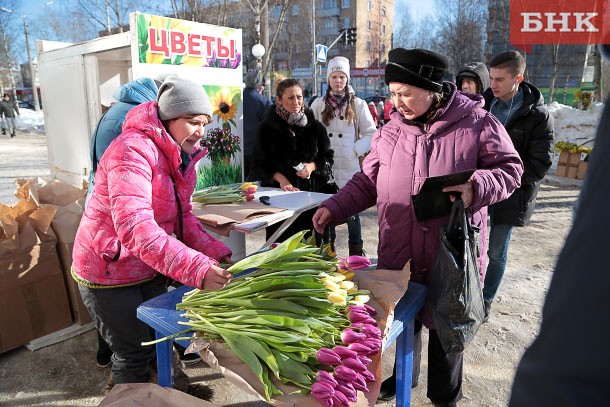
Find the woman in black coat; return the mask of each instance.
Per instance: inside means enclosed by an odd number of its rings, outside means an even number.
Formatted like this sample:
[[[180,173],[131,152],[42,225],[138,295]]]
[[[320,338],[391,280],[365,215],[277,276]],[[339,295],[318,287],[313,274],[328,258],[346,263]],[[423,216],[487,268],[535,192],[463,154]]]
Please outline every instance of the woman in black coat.
[[[253,159],[250,180],[260,180],[262,186],[281,188],[285,191],[306,191],[323,192],[329,177],[327,169],[333,165],[333,151],[325,127],[315,119],[313,114],[305,105],[303,99],[303,91],[298,81],[293,79],[286,79],[278,83],[276,94],[276,104],[272,106],[264,120],[258,127],[253,154]],[[302,214],[277,240],[281,241],[300,230],[313,230],[312,219],[315,208]],[[275,225],[266,229],[268,239],[279,226]]]

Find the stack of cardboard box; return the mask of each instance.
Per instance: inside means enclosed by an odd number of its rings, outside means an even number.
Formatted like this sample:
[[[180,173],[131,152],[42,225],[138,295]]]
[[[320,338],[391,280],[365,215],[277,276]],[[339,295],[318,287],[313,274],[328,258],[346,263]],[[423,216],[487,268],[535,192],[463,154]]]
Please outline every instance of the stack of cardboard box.
[[[560,153],[556,173],[556,175],[569,178],[578,179],[583,180],[585,177],[588,166],[588,162],[583,159],[583,153],[571,153],[564,151]]]

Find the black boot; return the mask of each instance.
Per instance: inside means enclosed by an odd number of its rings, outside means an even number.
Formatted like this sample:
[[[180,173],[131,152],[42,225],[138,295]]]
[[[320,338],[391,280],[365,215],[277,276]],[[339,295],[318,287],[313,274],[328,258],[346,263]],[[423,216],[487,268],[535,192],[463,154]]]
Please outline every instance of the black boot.
[[[112,364],[111,358],[113,353],[109,346],[99,332],[97,332],[98,338],[98,348],[96,357],[96,361],[97,367],[102,368],[106,368]]]
[[[2,134],[5,135],[6,135],[6,129],[3,128],[2,130]]]
[[[396,397],[396,365],[394,365],[393,371],[392,375],[383,381],[381,385],[379,395],[377,399],[379,401],[393,401]]]
[[[349,257],[350,256],[355,255],[360,256],[364,256],[365,254],[364,250],[363,249],[363,243],[355,244],[357,243],[348,242]]]

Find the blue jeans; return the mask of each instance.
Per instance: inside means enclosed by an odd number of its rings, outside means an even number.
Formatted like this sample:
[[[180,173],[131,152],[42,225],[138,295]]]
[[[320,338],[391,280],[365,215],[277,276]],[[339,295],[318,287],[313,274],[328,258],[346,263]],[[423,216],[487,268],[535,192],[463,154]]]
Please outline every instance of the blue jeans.
[[[492,225],[490,229],[488,247],[489,264],[488,264],[484,281],[483,295],[485,301],[492,302],[502,281],[506,266],[508,249],[512,233],[513,226],[507,225]]]
[[[347,219],[348,235],[348,242],[352,244],[362,244],[363,242],[361,234],[361,226],[359,214],[354,215],[354,216]],[[335,244],[336,238],[336,231],[334,226],[330,226],[328,236],[329,237],[325,236],[324,242],[326,243],[330,242]]]

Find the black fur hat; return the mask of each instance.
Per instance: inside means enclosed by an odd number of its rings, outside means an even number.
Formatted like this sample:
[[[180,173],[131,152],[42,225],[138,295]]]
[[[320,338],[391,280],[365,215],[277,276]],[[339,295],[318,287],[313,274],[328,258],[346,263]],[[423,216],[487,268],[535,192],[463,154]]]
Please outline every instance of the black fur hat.
[[[436,92],[442,91],[442,81],[448,67],[448,62],[446,58],[429,50],[421,49],[410,49],[396,48],[389,51],[389,61],[385,69],[385,83],[397,82]]]

